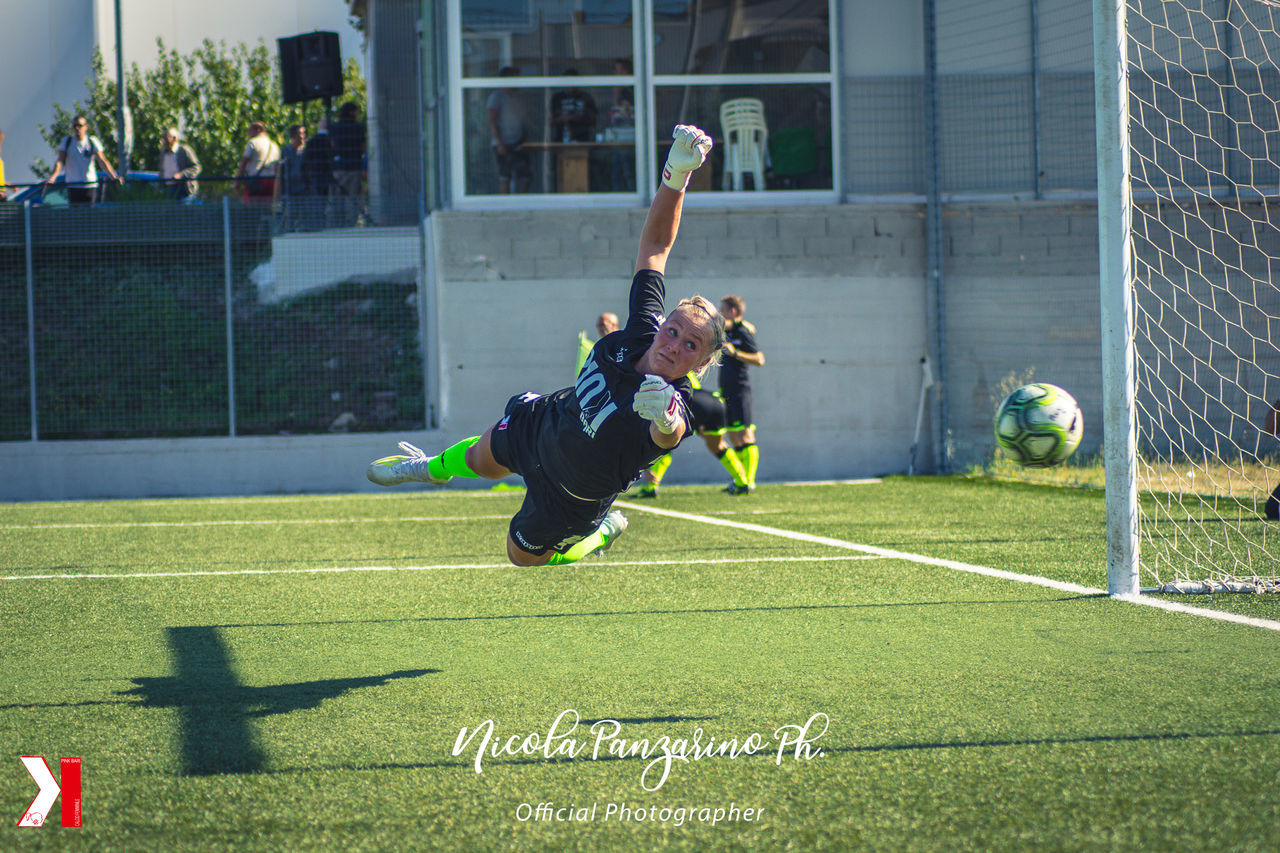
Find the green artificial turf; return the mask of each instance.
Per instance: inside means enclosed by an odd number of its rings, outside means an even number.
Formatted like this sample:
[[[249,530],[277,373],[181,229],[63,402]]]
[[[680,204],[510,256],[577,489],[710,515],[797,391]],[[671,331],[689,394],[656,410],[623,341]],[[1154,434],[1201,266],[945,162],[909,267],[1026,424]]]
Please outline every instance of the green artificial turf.
[[[923,476],[862,485],[767,486],[741,499],[704,487],[666,487],[659,502],[627,505],[631,528],[606,555],[561,568],[518,569],[504,565],[502,539],[522,494],[457,491],[281,498],[0,505],[0,744],[10,770],[0,773],[0,848],[66,850],[848,850],[1262,850],[1279,848],[1280,632],[927,564],[910,554],[1105,589],[1104,501],[1098,492]],[[14,826],[37,790],[17,756],[81,757],[84,826],[30,828]],[[735,743],[753,753],[672,761],[664,783],[661,743]],[[1273,596],[1185,601],[1280,620]],[[708,518],[901,552],[904,558],[707,522]],[[494,735],[476,773],[478,737],[457,751],[458,735],[493,720]],[[597,731],[615,732],[643,756],[592,752]],[[813,718],[806,747],[778,747]]]

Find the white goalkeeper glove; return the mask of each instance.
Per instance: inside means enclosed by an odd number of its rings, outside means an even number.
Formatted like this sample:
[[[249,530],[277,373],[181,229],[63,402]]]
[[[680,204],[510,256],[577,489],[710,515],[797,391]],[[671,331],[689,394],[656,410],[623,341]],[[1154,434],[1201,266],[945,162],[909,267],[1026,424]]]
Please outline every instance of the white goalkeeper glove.
[[[678,395],[676,389],[659,376],[647,375],[633,398],[633,409],[643,418],[651,422],[664,434],[672,434],[680,422]]]
[[[699,128],[689,125],[677,125],[673,132],[673,142],[663,172],[663,183],[675,190],[682,191],[686,188],[690,174],[702,166],[713,144],[711,138]]]

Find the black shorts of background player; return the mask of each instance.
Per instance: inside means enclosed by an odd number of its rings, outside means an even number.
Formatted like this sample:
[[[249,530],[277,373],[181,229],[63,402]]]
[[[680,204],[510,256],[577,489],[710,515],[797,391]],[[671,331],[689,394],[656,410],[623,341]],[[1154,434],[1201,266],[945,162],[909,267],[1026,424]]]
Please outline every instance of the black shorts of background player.
[[[754,491],[759,458],[752,409],[752,396],[747,366],[763,367],[766,358],[757,345],[755,327],[743,319],[746,304],[740,296],[731,293],[721,300],[720,312],[725,319],[726,343],[724,350],[724,360],[720,370],[720,391],[725,403],[729,441],[746,474],[745,486],[731,485],[727,490],[732,494],[747,494]]]
[[[509,560],[518,567],[570,563],[608,546],[626,529],[626,520],[612,505],[617,496],[639,479],[641,470],[675,447],[690,431],[688,373],[705,371],[718,356],[724,342],[724,327],[713,303],[701,296],[682,300],[664,320],[665,264],[676,238],[689,174],[703,164],[712,140],[696,127],[677,126],[664,173],[642,230],[629,295],[627,320],[623,328],[597,341],[573,385],[549,395],[526,394],[510,399],[502,418],[482,435],[462,440],[433,457],[403,442],[407,454],[377,459],[366,469],[369,480],[384,486],[413,480],[442,485],[454,476],[502,479],[516,472],[524,478],[527,488],[522,506],[509,525],[505,546]]]
[[[1265,419],[1264,430],[1269,435],[1280,437],[1280,399],[1277,399],[1270,407]],[[1277,485],[1264,503],[1264,517],[1269,520],[1280,520],[1280,485]]]
[[[693,426],[709,451],[731,475],[733,484],[742,487],[746,487],[746,475],[736,455],[725,441],[726,413],[724,402],[713,393],[696,387],[691,393],[689,404]],[[636,495],[640,498],[656,498],[660,484],[672,462],[672,455],[668,454],[655,461],[644,473],[644,484]]]

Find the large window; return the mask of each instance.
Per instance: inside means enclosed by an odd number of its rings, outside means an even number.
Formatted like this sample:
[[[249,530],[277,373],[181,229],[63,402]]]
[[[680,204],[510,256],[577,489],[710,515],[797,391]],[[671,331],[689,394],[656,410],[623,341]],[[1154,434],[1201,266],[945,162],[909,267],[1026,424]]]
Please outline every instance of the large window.
[[[636,0],[451,0],[451,62],[453,150],[453,195],[458,202],[521,204],[511,196],[606,196],[627,204],[649,196],[677,123],[694,123],[708,131],[716,141],[710,163],[694,177],[693,192],[722,194],[725,200],[758,198],[757,190],[825,200],[834,196],[836,160],[829,0]]]

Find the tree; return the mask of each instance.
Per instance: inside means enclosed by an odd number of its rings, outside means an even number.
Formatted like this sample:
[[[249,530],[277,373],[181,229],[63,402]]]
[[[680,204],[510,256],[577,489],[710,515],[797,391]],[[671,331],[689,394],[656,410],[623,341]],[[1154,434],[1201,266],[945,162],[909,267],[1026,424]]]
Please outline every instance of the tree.
[[[157,38],[157,60],[153,68],[143,71],[135,63],[126,71],[127,97],[133,125],[132,169],[159,169],[161,134],[166,127],[177,127],[202,163],[202,193],[205,197],[236,193],[233,182],[207,180],[233,177],[246,143],[248,122],[262,120],[277,143],[284,143],[288,126],[303,123],[312,134],[326,107],[320,101],[283,105],[278,57],[260,40],[253,48],[242,43],[230,47],[207,39],[187,57],[169,49]],[[88,116],[92,132],[102,140],[105,155],[118,165],[120,144],[117,122],[117,84],[106,75],[101,52],[94,51],[86,101],[76,100],[69,109],[55,103],[53,125],[38,128],[53,149],[69,132],[74,115]],[[365,83],[355,59],[349,57],[343,66],[344,94],[337,103],[356,102],[362,115],[367,114]],[[47,176],[53,167],[38,159],[32,166],[37,175]]]

